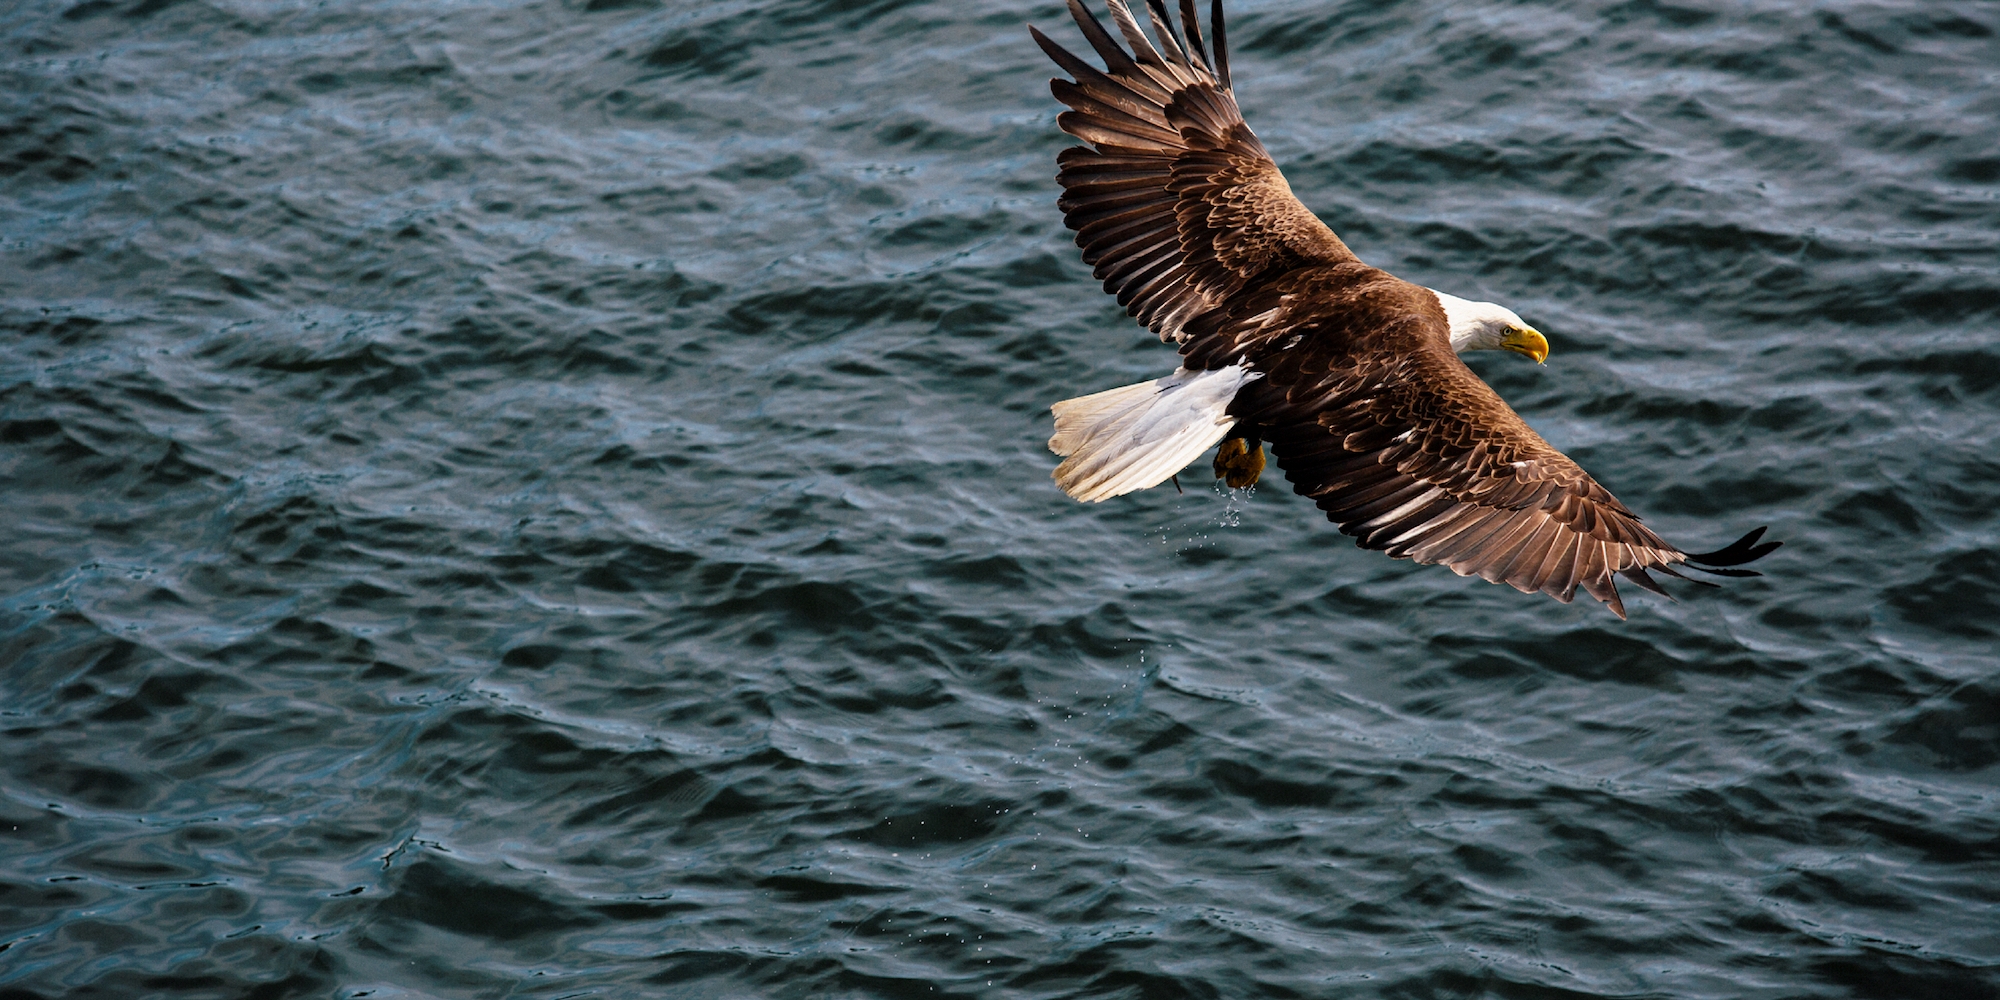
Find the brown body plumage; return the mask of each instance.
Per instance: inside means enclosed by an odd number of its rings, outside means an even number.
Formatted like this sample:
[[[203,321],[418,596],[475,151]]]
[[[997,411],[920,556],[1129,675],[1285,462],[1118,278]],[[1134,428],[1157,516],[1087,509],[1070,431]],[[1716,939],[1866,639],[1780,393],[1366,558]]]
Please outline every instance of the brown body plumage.
[[[1648,569],[1679,577],[1678,564],[1723,575],[1755,575],[1733,567],[1760,557],[1778,545],[1759,542],[1761,527],[1722,551],[1690,556],[1655,534],[1576,464],[1547,443],[1458,358],[1443,296],[1362,263],[1329,227],[1302,205],[1238,111],[1229,79],[1220,0],[1211,9],[1215,59],[1210,60],[1190,0],[1181,0],[1181,28],[1157,0],[1146,0],[1156,48],[1122,0],[1107,0],[1124,47],[1076,0],[1070,12],[1107,68],[1100,70],[1030,29],[1036,42],[1074,80],[1052,80],[1054,95],[1072,109],[1058,118],[1060,128],[1090,144],[1060,154],[1061,208],[1095,274],[1131,315],[1180,349],[1184,371],[1174,378],[1058,404],[1057,451],[1073,457],[1057,473],[1071,495],[1093,500],[1160,481],[1179,467],[1190,441],[1205,449],[1218,436],[1268,441],[1287,478],[1362,546],[1569,601],[1579,586],[1624,617],[1614,576],[1664,594]],[[1226,412],[1209,412],[1190,402],[1161,417],[1140,412],[1209,372],[1246,369],[1230,381]],[[1164,437],[1150,420],[1184,436],[1142,475],[1120,475],[1115,442],[1080,443],[1090,436]],[[1116,428],[1098,413],[1118,405],[1131,411]]]

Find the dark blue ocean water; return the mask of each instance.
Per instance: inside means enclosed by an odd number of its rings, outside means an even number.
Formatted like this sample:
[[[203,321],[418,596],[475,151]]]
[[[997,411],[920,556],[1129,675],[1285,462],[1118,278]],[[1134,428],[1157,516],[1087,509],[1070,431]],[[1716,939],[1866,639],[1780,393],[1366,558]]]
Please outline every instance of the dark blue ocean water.
[[[1175,359],[1096,289],[1055,212],[1052,72],[1022,24],[1077,39],[1054,2],[507,0],[25,0],[0,8],[0,997],[1986,998],[2000,987],[2000,7],[1970,2],[1244,0],[1230,23],[1240,100],[1300,194],[1367,260],[1428,286],[1509,304],[1553,340],[1546,369],[1503,355],[1473,363],[1531,422],[1682,547],[1709,549],[1763,523],[1786,542],[1757,579],[1630,600],[1631,621],[1358,551],[1280,481],[1234,495],[1205,479],[1084,507],[1049,482],[1049,402],[1166,373]]]

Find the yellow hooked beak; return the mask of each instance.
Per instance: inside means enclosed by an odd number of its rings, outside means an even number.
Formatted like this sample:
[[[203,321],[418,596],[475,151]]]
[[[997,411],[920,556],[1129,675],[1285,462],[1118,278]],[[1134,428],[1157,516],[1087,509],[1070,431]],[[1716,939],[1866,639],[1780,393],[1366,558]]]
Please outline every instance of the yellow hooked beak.
[[[1520,353],[1532,359],[1539,364],[1545,363],[1549,350],[1549,344],[1543,335],[1534,329],[1526,327],[1517,327],[1510,330],[1499,345],[1504,349]]]

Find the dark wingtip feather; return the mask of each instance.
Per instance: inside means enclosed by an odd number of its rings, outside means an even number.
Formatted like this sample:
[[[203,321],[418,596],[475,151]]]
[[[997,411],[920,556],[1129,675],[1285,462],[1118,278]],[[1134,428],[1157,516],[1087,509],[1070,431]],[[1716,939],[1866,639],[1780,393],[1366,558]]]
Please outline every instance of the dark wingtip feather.
[[[1032,38],[1048,57],[1062,69],[1070,73],[1079,80],[1090,77],[1097,70],[1043,34],[1033,25],[1028,26]],[[1051,79],[1052,92],[1055,84],[1062,81],[1058,79]]]
[[[1718,584],[1708,581],[1690,577],[1676,570],[1670,565],[1662,564],[1651,568],[1677,579],[1701,586],[1714,588],[1719,586]]]
[[[1668,598],[1670,601],[1674,600],[1671,594],[1648,574],[1643,567],[1635,567],[1625,570],[1619,571],[1618,575],[1657,595]]]
[[[1165,54],[1169,60],[1182,67],[1192,69],[1192,64],[1174,26],[1174,22],[1165,5],[1163,0],[1144,0]]]
[[[1088,42],[1104,61],[1108,70],[1114,73],[1139,73],[1138,68],[1130,56],[1112,38],[1095,15],[1079,0],[1069,0],[1069,8],[1073,18]]]
[[[1758,545],[1758,541],[1764,534],[1769,526],[1760,526],[1725,548],[1713,552],[1687,555],[1689,562],[1706,564],[1692,568],[1713,572],[1705,567],[1727,567],[1738,566],[1759,559],[1780,547],[1783,542],[1766,542]],[[1739,575],[1727,573],[1719,573],[1716,575]]]
[[[1076,58],[1050,39],[1033,24],[1028,24],[1027,28],[1032,38],[1041,49],[1053,59],[1061,61],[1057,53],[1072,59]]]
[[[1180,0],[1181,24],[1184,41],[1191,52],[1202,65],[1212,67],[1205,48],[1199,22],[1196,15],[1195,0]]]
[[[1210,29],[1213,39],[1216,75],[1222,89],[1226,92],[1232,89],[1229,72],[1222,0],[1212,0]]]
[[[1619,591],[1611,574],[1607,573],[1599,577],[1580,581],[1581,586],[1594,598],[1608,606],[1610,610],[1622,620],[1628,620]]]

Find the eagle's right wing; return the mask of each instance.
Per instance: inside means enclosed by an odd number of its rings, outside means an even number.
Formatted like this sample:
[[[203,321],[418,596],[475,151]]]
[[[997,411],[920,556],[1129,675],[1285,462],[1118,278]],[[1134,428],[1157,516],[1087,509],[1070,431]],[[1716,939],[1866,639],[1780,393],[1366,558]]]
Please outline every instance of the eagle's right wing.
[[[1680,576],[1679,566],[1725,575],[1757,575],[1737,568],[1779,547],[1759,540],[1762,528],[1718,552],[1691,554],[1664,540],[1568,457],[1542,438],[1450,349],[1445,315],[1431,292],[1361,264],[1286,275],[1191,323],[1183,352],[1193,370],[1244,357],[1262,378],[1241,389],[1228,413],[1257,427],[1297,492],[1308,497],[1362,547],[1570,601],[1579,586],[1624,618],[1614,576],[1665,595],[1648,570]]]
[[[1164,340],[1182,341],[1186,321],[1248,288],[1299,267],[1350,263],[1356,258],[1333,232],[1297,200],[1277,166],[1241,117],[1230,84],[1220,0],[1211,9],[1215,59],[1206,52],[1191,0],[1180,0],[1184,31],[1177,29],[1161,0],[1145,0],[1161,47],[1154,48],[1123,0],[1106,1],[1131,51],[1121,47],[1079,0],[1069,0],[1069,9],[1089,44],[1107,64],[1102,72],[1030,28],[1036,43],[1075,80],[1051,80],[1053,95],[1073,109],[1058,116],[1059,127],[1091,145],[1067,149],[1060,155],[1058,181],[1066,191],[1059,204],[1093,273],[1130,313]]]

